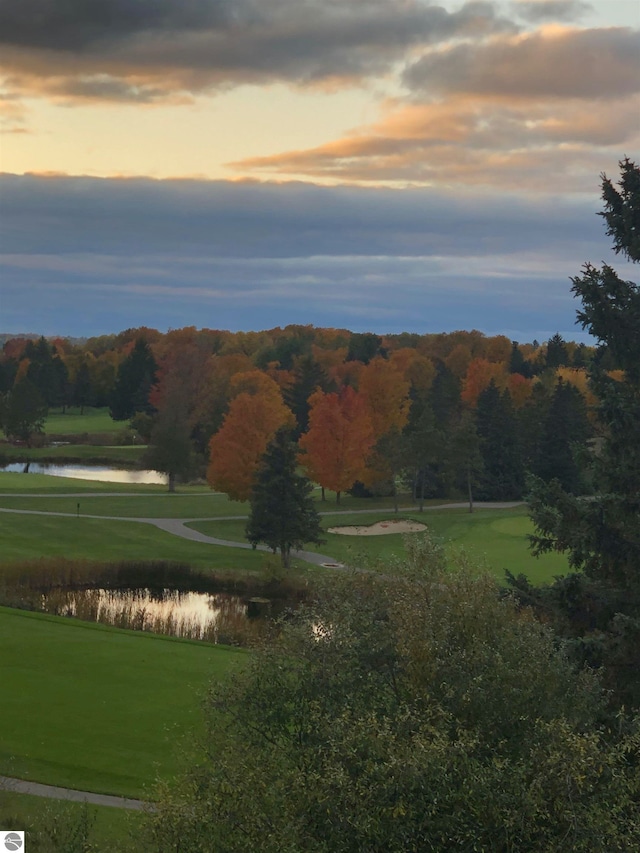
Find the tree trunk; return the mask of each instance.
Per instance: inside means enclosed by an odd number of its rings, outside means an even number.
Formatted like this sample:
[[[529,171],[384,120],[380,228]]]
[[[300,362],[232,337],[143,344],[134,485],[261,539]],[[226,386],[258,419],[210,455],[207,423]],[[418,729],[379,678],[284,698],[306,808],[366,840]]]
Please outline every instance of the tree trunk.
[[[468,489],[469,505],[469,513],[473,513],[473,502],[472,483],[471,472],[470,467],[467,472]]]
[[[280,549],[281,553],[281,561],[284,568],[288,569],[290,565],[290,553],[288,548],[283,544]]]
[[[175,473],[171,472],[169,472],[168,477],[168,490],[171,494],[175,492]]]
[[[323,486],[321,486],[321,500],[324,502],[326,500],[325,491],[325,487]]]
[[[420,496],[420,500],[419,511],[422,512],[424,511],[425,483],[425,475],[423,471],[421,478]]]
[[[336,491],[336,503],[339,504],[340,504],[340,494],[342,494],[338,491],[337,493]]]
[[[393,484],[394,511],[396,515],[399,511],[398,504],[397,488],[396,481],[396,476],[394,471],[392,480]]]

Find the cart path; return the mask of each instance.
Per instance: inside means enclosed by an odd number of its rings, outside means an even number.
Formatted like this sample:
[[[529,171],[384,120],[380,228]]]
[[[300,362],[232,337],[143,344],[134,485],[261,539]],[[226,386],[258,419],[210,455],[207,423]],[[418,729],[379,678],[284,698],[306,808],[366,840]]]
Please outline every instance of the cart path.
[[[125,517],[49,511],[6,508],[0,508],[0,513],[118,521],[150,524],[170,534],[189,540],[219,546],[267,552],[272,551],[266,545],[253,546],[249,543],[223,539],[207,535],[187,526],[188,524],[201,521],[228,521],[247,520],[247,515],[224,516],[200,518],[187,518]],[[343,568],[342,564],[336,562],[332,557],[314,552],[302,550],[292,550],[291,556],[308,563],[321,566],[328,564],[335,568]],[[320,516],[382,514],[393,514],[393,508],[373,508],[356,510],[335,510],[319,512]],[[482,502],[474,504],[477,509],[506,509],[523,505],[522,501],[514,502]],[[457,502],[425,507],[424,511],[456,509],[469,507],[467,502]],[[401,508],[400,512],[419,512],[419,506]],[[12,497],[27,497],[13,494]]]
[[[78,802],[84,802],[94,805],[105,806],[133,810],[141,810],[153,807],[149,804],[140,800],[117,796],[100,794],[61,787],[48,785],[10,777],[0,776],[0,791],[4,791],[32,795],[40,797]]]

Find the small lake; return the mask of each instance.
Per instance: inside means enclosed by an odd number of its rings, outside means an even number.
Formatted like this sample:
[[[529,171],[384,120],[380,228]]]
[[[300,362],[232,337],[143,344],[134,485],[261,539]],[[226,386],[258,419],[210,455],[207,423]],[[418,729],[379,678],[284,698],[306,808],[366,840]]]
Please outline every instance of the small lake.
[[[0,467],[0,471],[29,474],[34,473],[85,480],[126,484],[167,484],[167,475],[151,470],[131,470],[114,468],[109,466],[87,466],[64,464],[48,464],[35,462],[21,463],[13,463]]]
[[[224,593],[214,593],[182,592],[170,589],[114,589],[94,588],[82,590],[54,589],[39,596],[39,610],[56,615],[74,617],[87,621],[99,622],[113,626],[217,643],[235,643],[246,634],[252,623],[247,617],[247,605],[240,597]]]

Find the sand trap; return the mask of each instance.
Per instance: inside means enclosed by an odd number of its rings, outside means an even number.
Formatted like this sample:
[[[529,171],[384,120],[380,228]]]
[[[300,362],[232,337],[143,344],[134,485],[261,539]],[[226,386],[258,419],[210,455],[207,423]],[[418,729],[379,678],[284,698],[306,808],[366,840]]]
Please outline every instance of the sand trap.
[[[343,535],[361,536],[384,535],[395,533],[407,533],[418,532],[426,529],[425,525],[419,522],[397,519],[399,520],[393,520],[378,522],[372,525],[364,526],[354,526],[336,527],[328,528],[328,532]]]

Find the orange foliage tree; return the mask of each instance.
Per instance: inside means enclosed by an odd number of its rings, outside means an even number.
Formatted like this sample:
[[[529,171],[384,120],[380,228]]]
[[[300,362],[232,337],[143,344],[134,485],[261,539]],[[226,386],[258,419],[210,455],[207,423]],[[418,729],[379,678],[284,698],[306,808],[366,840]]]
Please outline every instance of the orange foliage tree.
[[[506,375],[505,363],[491,362],[483,358],[476,358],[470,362],[463,384],[461,395],[462,402],[475,408],[479,395],[491,384],[492,379],[499,388],[504,387]]]
[[[371,422],[364,397],[349,386],[345,386],[339,393],[325,393],[319,390],[310,396],[309,429],[301,438],[299,443],[302,453],[300,461],[308,476],[323,487],[336,491],[338,504],[341,492],[351,487],[355,481],[361,478],[366,467],[366,460],[375,440]]]
[[[243,501],[249,499],[260,463],[268,445],[280,427],[293,424],[293,416],[281,399],[274,396],[242,392],[233,399],[219,431],[213,435],[209,443],[210,460],[207,471],[207,480],[211,488],[225,493],[233,500]]]
[[[515,408],[521,408],[532,393],[533,387],[532,379],[528,379],[518,373],[514,373],[509,375],[507,382],[507,387]]]

